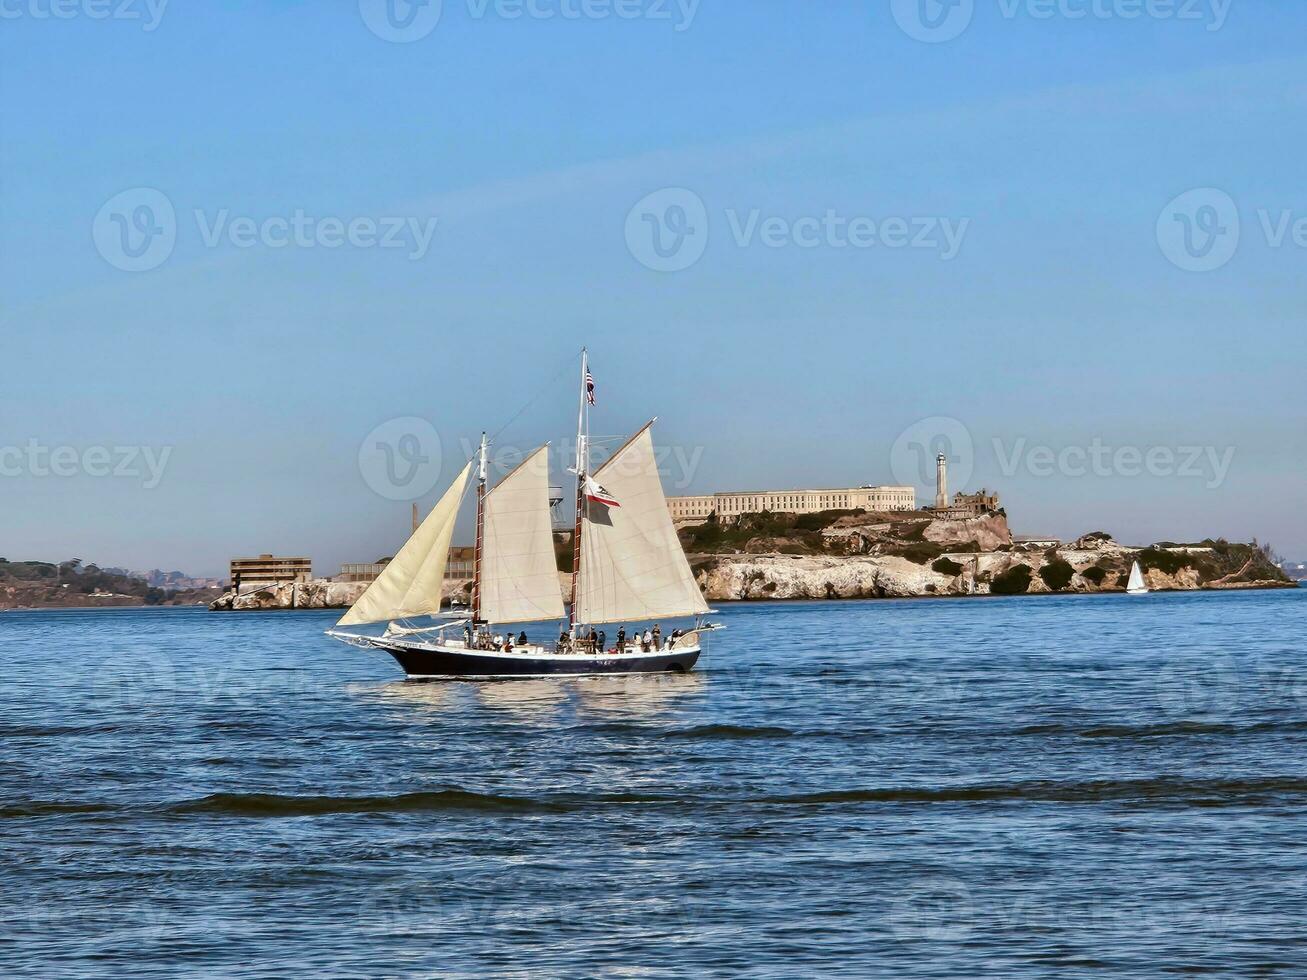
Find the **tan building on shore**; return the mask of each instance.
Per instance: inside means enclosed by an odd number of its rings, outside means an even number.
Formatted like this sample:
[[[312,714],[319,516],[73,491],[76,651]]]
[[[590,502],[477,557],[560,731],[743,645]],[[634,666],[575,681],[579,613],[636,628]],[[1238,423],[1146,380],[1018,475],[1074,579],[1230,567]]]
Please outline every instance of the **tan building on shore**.
[[[708,495],[668,497],[668,505],[674,522],[701,523],[715,513],[719,519],[732,519],[742,514],[759,512],[812,513],[830,510],[911,511],[916,509],[915,488],[908,486],[865,486],[853,488],[727,492]]]
[[[244,586],[308,582],[312,577],[311,559],[306,557],[285,557],[264,554],[256,557],[232,558],[230,562],[230,580],[232,588],[237,589]]]
[[[474,571],[474,546],[451,546],[444,574],[444,580],[457,580],[472,579]],[[343,563],[340,572],[333,581],[351,583],[371,583],[379,576],[391,559],[370,563]]]

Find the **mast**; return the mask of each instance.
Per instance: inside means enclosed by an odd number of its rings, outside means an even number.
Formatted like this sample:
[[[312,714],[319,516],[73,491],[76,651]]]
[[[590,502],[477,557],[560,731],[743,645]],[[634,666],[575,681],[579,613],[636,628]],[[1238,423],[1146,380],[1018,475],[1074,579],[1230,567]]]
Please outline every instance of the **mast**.
[[[483,546],[484,516],[484,505],[487,477],[487,437],[483,430],[479,452],[477,494],[476,524],[474,544],[474,571],[471,602],[471,612],[473,628],[481,621],[481,569]]]
[[[581,560],[581,541],[584,507],[585,480],[588,467],[587,427],[587,400],[588,352],[584,346],[581,353],[580,392],[578,414],[577,446],[575,470],[576,474],[576,506],[573,545],[573,562],[571,592],[571,606],[569,614],[569,624],[574,634],[579,624],[577,620],[577,606],[579,575]]]

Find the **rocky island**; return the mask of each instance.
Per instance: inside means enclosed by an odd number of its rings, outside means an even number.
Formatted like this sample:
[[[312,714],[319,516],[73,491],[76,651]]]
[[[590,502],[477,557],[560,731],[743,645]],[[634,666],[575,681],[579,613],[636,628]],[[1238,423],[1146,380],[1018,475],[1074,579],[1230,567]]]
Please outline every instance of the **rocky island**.
[[[681,527],[678,533],[697,579],[709,601],[830,599],[1123,592],[1132,563],[1138,560],[1151,591],[1295,587],[1263,546],[1214,540],[1185,544],[1166,542],[1140,547],[1120,545],[1107,532],[1095,531],[1063,545],[1014,540],[1004,511],[998,510],[963,519],[937,517],[928,511],[870,512],[858,510],[797,514],[764,512]],[[235,593],[228,591],[209,604],[213,610],[256,610],[346,608],[358,598],[367,584],[320,580],[286,583]],[[471,581],[451,578],[444,589],[445,601],[466,600]],[[571,568],[570,543],[565,535],[557,535],[558,568]],[[571,575],[560,570],[560,587],[567,595]]]
[[[1048,545],[1015,541],[1002,510],[966,519],[939,519],[923,511],[888,513],[830,512],[802,515],[752,513],[726,525],[712,521],[681,530],[682,541],[705,593],[712,601],[752,599],[875,598],[1124,591],[1132,562],[1139,561],[1149,588],[1155,591],[1284,587],[1293,587],[1263,546],[1209,540],[1191,544],[1161,543],[1142,548],[1120,545],[1107,532],[1091,532],[1068,544]]]

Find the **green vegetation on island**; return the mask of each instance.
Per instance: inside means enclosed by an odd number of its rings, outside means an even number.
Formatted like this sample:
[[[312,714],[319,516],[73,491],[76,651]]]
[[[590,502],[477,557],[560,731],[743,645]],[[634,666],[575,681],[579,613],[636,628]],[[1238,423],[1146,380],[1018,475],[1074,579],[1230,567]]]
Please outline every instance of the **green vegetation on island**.
[[[58,563],[35,561],[11,561],[0,557],[0,609],[93,606],[120,606],[196,604],[208,601],[210,590],[171,589],[156,587],[120,568],[102,568],[93,563],[85,564],[77,558]]]

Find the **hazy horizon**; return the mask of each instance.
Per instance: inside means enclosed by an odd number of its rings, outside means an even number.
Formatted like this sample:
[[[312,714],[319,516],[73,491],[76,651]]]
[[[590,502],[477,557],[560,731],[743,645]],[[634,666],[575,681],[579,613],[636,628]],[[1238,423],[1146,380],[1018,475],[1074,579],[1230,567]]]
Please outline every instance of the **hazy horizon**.
[[[996,489],[1016,533],[1070,537],[1099,528],[1128,543],[1220,537],[1269,542],[1288,559],[1307,559],[1304,275],[1307,265],[1305,10],[1255,1],[1191,5],[1196,17],[1129,16],[1126,0],[1097,5],[962,2],[943,28],[913,23],[911,3],[842,3],[806,19],[782,3],[594,3],[538,2],[516,17],[512,5],[476,2],[385,10],[383,2],[135,7],[141,18],[97,17],[87,0],[60,19],[22,3],[0,33],[0,261],[7,370],[0,400],[0,556],[223,576],[232,555],[309,554],[319,575],[395,552],[408,530],[410,498],[431,506],[485,428],[505,453],[573,439],[579,347],[589,345],[599,392],[591,426],[611,446],[655,415],[667,493],[913,482],[929,504],[936,448],[952,457],[951,490]]]

